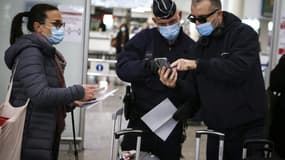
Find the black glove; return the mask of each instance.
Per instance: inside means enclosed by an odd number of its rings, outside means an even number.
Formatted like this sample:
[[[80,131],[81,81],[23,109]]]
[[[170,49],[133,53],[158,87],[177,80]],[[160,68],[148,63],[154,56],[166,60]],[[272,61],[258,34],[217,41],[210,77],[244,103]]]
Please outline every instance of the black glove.
[[[156,74],[157,74],[158,70],[159,70],[159,66],[157,62],[158,61],[152,60],[147,60],[145,63],[145,68],[151,72],[151,73]]]
[[[66,112],[70,112],[74,110],[76,107],[74,104],[68,104],[70,105],[65,105],[65,110]]]
[[[186,122],[186,121],[194,116],[196,112],[200,109],[200,105],[198,101],[199,100],[195,101],[197,100],[189,102],[186,102],[180,106],[174,114],[173,117],[176,121]]]

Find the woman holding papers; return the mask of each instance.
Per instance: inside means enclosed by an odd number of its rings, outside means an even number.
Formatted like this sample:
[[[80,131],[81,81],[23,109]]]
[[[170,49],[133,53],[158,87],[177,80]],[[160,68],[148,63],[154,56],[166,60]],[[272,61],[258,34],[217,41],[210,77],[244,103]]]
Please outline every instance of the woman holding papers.
[[[182,105],[186,100],[186,96],[181,95],[180,92],[175,89],[167,87],[161,83],[158,74],[158,69],[163,66],[167,66],[167,61],[172,62],[181,57],[190,57],[194,46],[194,41],[189,38],[183,31],[179,24],[181,17],[181,12],[177,10],[174,2],[170,0],[155,0],[153,4],[154,22],[159,26],[156,28],[146,29],[137,34],[127,43],[125,47],[119,55],[116,70],[119,77],[123,80],[131,83],[134,99],[132,109],[128,126],[130,128],[139,129],[144,131],[142,138],[141,150],[145,152],[150,152],[156,156],[161,160],[179,160],[181,155],[181,144],[183,141],[183,130],[181,121],[175,121],[172,117],[178,107]],[[125,137],[122,146],[123,150],[130,150],[135,149],[136,138],[130,135]],[[177,78],[191,82],[186,71],[177,74],[174,71],[169,78],[172,79]]]
[[[87,101],[95,98],[96,85],[77,85],[66,87],[63,75],[64,68],[66,63],[62,55],[56,49],[53,45],[60,43],[64,37],[64,24],[60,12],[56,7],[46,4],[37,4],[31,8],[30,12],[22,12],[16,15],[12,22],[11,31],[10,46],[5,53],[5,61],[8,68],[14,72],[13,87],[10,101],[13,106],[20,106],[24,104],[29,97],[30,101],[27,110],[22,145],[21,160],[56,160],[58,156],[60,137],[65,125],[64,119],[67,110],[73,108],[71,104],[76,100]],[[22,28],[23,17],[26,17],[28,21],[27,27],[31,34],[23,35]]]

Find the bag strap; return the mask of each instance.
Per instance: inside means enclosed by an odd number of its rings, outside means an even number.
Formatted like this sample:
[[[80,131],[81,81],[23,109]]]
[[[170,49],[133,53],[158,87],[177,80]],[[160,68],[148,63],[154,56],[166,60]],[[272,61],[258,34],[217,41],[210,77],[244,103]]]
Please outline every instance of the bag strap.
[[[6,95],[5,101],[4,102],[5,104],[9,103],[9,101],[10,99],[13,86],[13,81],[16,70],[18,64],[18,60],[17,59],[15,66],[15,67],[12,73],[12,78],[11,76],[10,82],[8,86],[8,91]]]
[[[13,86],[13,82],[17,66],[18,66],[18,60],[17,60],[13,71],[12,74],[9,85],[8,86],[8,91],[6,95],[6,97],[4,101],[4,104],[8,104],[10,99]],[[25,104],[26,105],[29,103],[30,99],[31,98],[28,98]]]

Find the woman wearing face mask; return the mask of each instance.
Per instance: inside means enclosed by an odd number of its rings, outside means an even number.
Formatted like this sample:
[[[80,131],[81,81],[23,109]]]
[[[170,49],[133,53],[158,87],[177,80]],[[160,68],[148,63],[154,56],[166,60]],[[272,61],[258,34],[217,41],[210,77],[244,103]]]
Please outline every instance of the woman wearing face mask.
[[[118,55],[122,50],[129,39],[129,30],[127,24],[123,23],[125,24],[122,24],[120,27],[120,29],[116,37],[116,44],[115,49],[116,47],[116,54]]]
[[[65,86],[65,81],[63,75],[64,68],[66,64],[64,57],[52,46],[60,43],[64,37],[64,24],[60,12],[56,7],[46,4],[37,4],[31,8],[29,12],[18,13],[14,18],[12,22],[10,41],[11,45],[5,53],[5,61],[8,68],[15,72],[14,76],[12,93],[10,101],[13,106],[20,106],[24,104],[29,97],[31,99],[27,110],[22,145],[21,160],[56,160],[58,156],[60,137],[65,125],[64,120],[66,111],[74,108],[78,101],[87,101],[95,98],[95,93],[96,85],[75,85],[68,87]],[[24,16],[28,19],[27,28],[32,33],[24,35],[22,31],[22,20]]]

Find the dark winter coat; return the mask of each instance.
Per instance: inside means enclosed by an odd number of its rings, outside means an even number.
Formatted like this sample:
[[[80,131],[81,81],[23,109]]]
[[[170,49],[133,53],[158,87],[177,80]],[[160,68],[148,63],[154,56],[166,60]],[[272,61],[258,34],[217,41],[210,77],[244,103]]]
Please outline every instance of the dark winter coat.
[[[184,94],[180,94],[180,89],[172,89],[162,84],[157,73],[152,73],[146,66],[146,62],[151,59],[159,57],[166,57],[170,63],[171,63],[180,58],[191,58],[194,53],[195,43],[186,34],[181,31],[174,44],[170,45],[166,39],[162,37],[157,28],[147,29],[140,32],[132,39],[128,42],[118,58],[117,66],[116,70],[119,77],[123,80],[131,83],[131,84],[135,99],[133,107],[136,114],[135,118],[131,116],[128,127],[142,130],[144,131],[141,150],[152,153],[162,160],[170,159],[174,160],[179,159],[181,152],[181,143],[183,142],[182,131],[182,123],[178,123],[171,133],[171,135],[164,142],[142,122],[139,118],[152,109],[162,101],[167,98],[178,108],[187,100],[188,102],[189,96]],[[122,149],[135,149],[136,138],[128,135],[122,143]],[[178,77],[179,81],[189,84],[193,84],[193,77],[191,73],[187,74],[189,72],[179,72]]]
[[[270,129],[270,139],[274,140],[275,145],[275,149],[278,154],[283,158],[285,158],[284,148],[285,144],[285,136],[284,138],[285,132],[285,124],[284,126],[285,118],[285,67],[285,55],[284,55],[280,58],[279,62],[275,68],[271,71],[270,78],[270,87],[269,87],[271,91],[276,92],[280,94],[280,97],[275,99],[275,101],[274,106],[270,106],[272,119]],[[272,104],[274,103],[269,103]]]
[[[201,114],[207,126],[213,129],[223,129],[236,127],[243,124],[257,120],[262,120],[264,118],[267,105],[264,82],[262,74],[259,56],[260,47],[257,33],[249,26],[241,22],[239,18],[228,12],[223,12],[223,27],[216,29],[209,37],[201,37],[198,43],[197,52],[198,66],[196,70],[197,85],[201,100]]]
[[[23,36],[19,39],[10,47],[9,47],[5,53],[5,62],[9,69],[14,69],[16,62],[17,64],[12,93],[10,101],[12,105],[17,106],[23,105],[29,97],[31,101],[28,106],[25,123],[22,146],[22,151],[21,160],[49,160],[56,159],[54,154],[57,150],[54,145],[56,137],[60,136],[60,133],[56,133],[58,123],[63,123],[58,121],[58,107],[63,107],[71,103],[75,100],[82,99],[84,95],[83,86],[77,85],[66,88],[61,88],[60,82],[58,76],[55,59],[56,49],[50,45],[46,38],[39,34],[34,33],[32,34]]]
[[[141,116],[150,110],[164,99],[168,97],[172,102],[176,106],[180,106],[187,99],[187,95],[181,95],[179,90],[172,89],[165,86],[161,83],[157,74],[152,74],[149,70],[145,68],[145,60],[160,57],[166,57],[170,63],[171,63],[180,58],[188,58],[193,57],[194,53],[193,51],[195,44],[193,40],[188,37],[185,33],[181,31],[177,39],[173,45],[169,45],[167,40],[162,37],[157,28],[147,29],[140,32],[132,39],[126,44],[125,48],[118,57],[118,61],[116,70],[119,77],[124,81],[130,82],[135,96],[135,105],[137,110]],[[186,83],[191,83],[187,72],[178,72],[178,79],[189,81]]]

